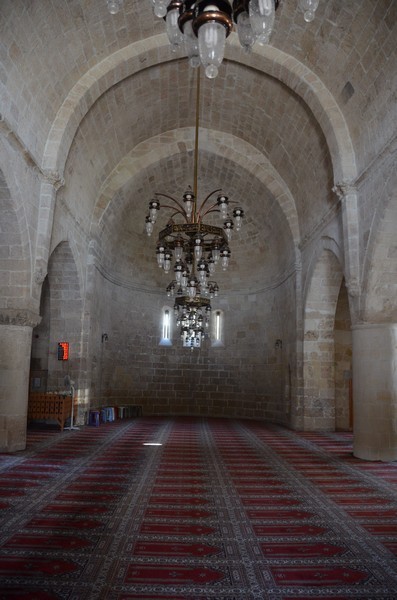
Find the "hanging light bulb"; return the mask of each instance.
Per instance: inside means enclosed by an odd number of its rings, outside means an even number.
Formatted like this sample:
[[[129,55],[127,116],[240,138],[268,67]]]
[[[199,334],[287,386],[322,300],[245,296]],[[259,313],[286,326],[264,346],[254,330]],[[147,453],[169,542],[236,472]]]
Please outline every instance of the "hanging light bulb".
[[[211,256],[208,261],[208,268],[210,275],[213,275],[215,272],[215,261],[211,253]]]
[[[159,200],[155,199],[149,202],[149,215],[151,219],[152,223],[155,223],[157,219],[157,214],[160,209],[160,205]]]
[[[182,290],[186,290],[188,282],[188,273],[186,269],[182,272],[181,283],[180,281]]]
[[[244,212],[242,208],[238,207],[233,210],[233,214],[234,222],[236,228],[236,232],[240,230],[242,225],[242,220],[244,216]]]
[[[145,218],[145,227],[148,237],[150,237],[153,231],[153,223],[149,215],[148,214]]]
[[[206,23],[200,28],[199,35],[199,49],[201,61],[205,67],[205,73],[207,77],[211,79],[217,77],[219,67],[222,63],[224,52],[226,36],[223,26],[218,23]]]
[[[319,2],[319,0],[299,0],[299,6],[302,11],[303,11],[304,15],[304,20],[309,23],[309,22],[313,21],[315,16],[315,12],[318,6]]]
[[[182,262],[179,258],[178,260],[176,260],[174,267],[175,278],[178,284],[180,284],[181,283],[182,273],[184,269],[184,267]]]
[[[206,261],[204,259],[200,259],[197,265],[197,269],[199,280],[201,284],[204,284],[207,276],[207,273],[208,269]]]
[[[189,190],[183,194],[183,200],[187,217],[190,218],[192,214],[193,207],[194,201],[194,197],[193,193]]]
[[[251,24],[249,16],[249,6],[250,0],[234,0],[233,5],[233,17],[237,27],[237,32],[240,43],[243,48],[247,53],[251,52],[252,47],[255,42],[255,36]]]
[[[157,261],[159,268],[163,268],[165,256],[165,247],[162,245],[158,245],[156,251]]]
[[[230,4],[225,0],[201,0],[197,5],[195,9],[195,17],[193,23],[193,29],[198,38],[200,59],[205,69],[205,73],[208,78],[215,78],[218,73],[218,69],[223,60],[226,38],[232,30],[232,10]]]
[[[218,296],[219,288],[218,284],[215,282],[210,282],[209,285],[209,291],[211,300],[214,297]],[[211,308],[210,309],[211,311]]]
[[[232,237],[232,233],[234,225],[232,220],[233,219],[229,218],[225,220],[224,225],[224,229],[227,236],[228,242],[230,243]]]
[[[120,9],[122,4],[122,0],[107,0],[107,7],[110,14],[114,15],[118,13]]]
[[[220,195],[217,199],[217,204],[219,208],[221,215],[221,219],[225,219],[227,215],[229,202],[228,197],[224,195]]]
[[[180,261],[182,259],[183,255],[183,238],[180,236],[178,236],[175,241],[174,245],[174,249],[175,257],[176,261]]]
[[[252,28],[257,41],[260,45],[264,45],[268,43],[273,29],[275,17],[275,7],[274,0],[250,0],[249,7],[249,15]]]
[[[195,255],[196,260],[198,260],[201,258],[202,254],[202,247],[203,241],[201,236],[197,235],[195,239],[194,253]]]
[[[182,8],[183,4],[182,0],[171,0],[167,8],[166,21],[166,28],[169,41],[173,50],[177,50],[181,46],[183,42],[183,36],[182,32],[179,27],[178,21],[180,13],[180,9]]]
[[[164,255],[164,257],[163,268],[166,273],[168,273],[171,267],[172,252],[168,249],[166,249]]]
[[[163,18],[166,16],[167,12],[167,7],[170,1],[171,0],[152,0],[153,9],[155,16],[159,18]]]
[[[195,0],[187,0],[184,4],[183,9],[179,18],[179,26],[183,34],[185,47],[190,67],[196,68],[200,66],[200,59],[198,41],[197,37],[194,32],[193,29],[194,8]]]
[[[194,277],[189,280],[188,287],[187,289],[189,298],[195,298],[197,290],[197,282],[195,278]]]
[[[213,242],[213,246],[211,252],[211,254],[215,264],[215,266],[218,262],[220,258],[220,252],[221,242],[219,238],[215,238]]]
[[[229,263],[230,254],[230,250],[226,245],[221,251],[221,263],[222,269],[223,271],[227,270]]]
[[[172,297],[174,296],[175,284],[174,282],[171,282],[167,287],[166,289],[167,297]]]

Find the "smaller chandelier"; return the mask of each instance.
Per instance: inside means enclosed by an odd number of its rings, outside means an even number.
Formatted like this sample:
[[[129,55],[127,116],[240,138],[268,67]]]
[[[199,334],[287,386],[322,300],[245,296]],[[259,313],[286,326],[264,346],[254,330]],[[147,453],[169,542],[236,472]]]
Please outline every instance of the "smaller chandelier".
[[[146,217],[146,233],[151,236],[160,208],[160,197],[166,198],[172,204],[164,204],[163,208],[171,210],[169,220],[165,228],[159,232],[156,249],[157,265],[167,273],[173,272],[173,278],[166,288],[167,297],[174,297],[174,311],[183,345],[191,348],[200,347],[203,339],[207,338],[211,314],[211,299],[218,296],[219,286],[213,278],[219,264],[223,271],[227,270],[231,254],[229,245],[232,238],[233,230],[240,230],[244,214],[243,208],[239,207],[229,210],[230,200],[218,189],[210,193],[198,208],[195,195],[189,187],[181,202],[167,194],[157,193],[149,203],[149,211]],[[205,223],[204,219],[209,213],[220,212],[223,227]],[[215,194],[219,195],[214,201]]]
[[[240,43],[246,52],[250,52],[255,42],[261,45],[268,44],[273,29],[275,18],[275,12],[279,5],[279,0],[235,0],[231,1],[223,0],[149,0],[156,16],[165,19],[167,32],[170,43],[174,51],[184,45],[191,67],[202,65],[208,78],[215,78],[223,60],[226,40],[235,25]],[[299,7],[303,11],[305,22],[313,21],[319,0],[298,0]]]
[[[170,211],[166,227],[159,232],[156,249],[157,265],[167,273],[173,272],[173,277],[166,288],[167,296],[174,298],[174,314],[179,328],[183,346],[193,348],[200,347],[202,342],[208,335],[211,313],[211,299],[218,295],[219,287],[213,276],[219,264],[223,271],[227,271],[231,254],[230,245],[234,229],[240,230],[244,215],[243,209],[237,205],[231,210],[232,201],[219,189],[213,190],[199,205],[197,201],[200,98],[200,70],[197,71],[195,134],[194,153],[194,191],[189,187],[180,200],[168,194],[157,192],[149,203],[149,210],[145,220],[147,235],[151,236],[161,207],[159,198],[166,199],[163,207]],[[218,226],[206,220],[213,213],[219,213],[224,226]]]

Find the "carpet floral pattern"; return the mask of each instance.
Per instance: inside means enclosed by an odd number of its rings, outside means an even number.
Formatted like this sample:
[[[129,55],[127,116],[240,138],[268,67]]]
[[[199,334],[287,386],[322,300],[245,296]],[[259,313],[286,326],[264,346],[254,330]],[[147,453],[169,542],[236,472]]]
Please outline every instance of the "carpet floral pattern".
[[[138,418],[70,431],[28,431],[28,450],[12,455],[0,455],[0,599],[39,600],[133,600],[188,600],[331,599],[390,600],[397,598],[397,464],[364,462],[352,457],[350,433],[297,433],[258,422],[208,419]]]

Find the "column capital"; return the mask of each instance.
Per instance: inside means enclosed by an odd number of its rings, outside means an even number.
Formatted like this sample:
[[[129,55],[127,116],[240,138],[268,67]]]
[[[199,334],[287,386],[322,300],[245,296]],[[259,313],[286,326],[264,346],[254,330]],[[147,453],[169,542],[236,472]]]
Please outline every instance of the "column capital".
[[[47,271],[42,268],[43,267],[38,267],[34,272],[33,276],[33,280],[36,285],[40,286],[44,281],[47,274]]]
[[[48,183],[54,187],[55,191],[57,191],[62,187],[65,185],[65,181],[62,175],[58,171],[52,170],[47,169],[42,171],[43,178],[46,183]]]
[[[341,200],[345,199],[349,194],[357,194],[357,187],[354,183],[350,182],[346,182],[342,181],[335,184],[332,190],[338,197]]]
[[[348,280],[346,277],[346,285],[348,293],[351,297],[359,297],[359,296],[361,292],[360,282],[358,278],[354,277],[350,277]]]
[[[41,316],[35,312],[29,309],[8,309],[4,308],[0,310],[0,325],[22,326],[31,327],[33,328],[39,324],[41,320]]]

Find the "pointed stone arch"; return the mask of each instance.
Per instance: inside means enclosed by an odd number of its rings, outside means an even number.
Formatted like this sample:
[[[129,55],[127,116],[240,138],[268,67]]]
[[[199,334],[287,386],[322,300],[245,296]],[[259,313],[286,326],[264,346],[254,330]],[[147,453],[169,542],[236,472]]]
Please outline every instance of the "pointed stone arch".
[[[166,34],[160,34],[141,41],[135,42],[119,50],[94,66],[81,77],[64,100],[52,125],[46,144],[42,160],[44,171],[58,172],[62,175],[70,148],[80,123],[97,99],[111,87],[124,79],[144,69],[177,59],[172,54]],[[357,171],[354,148],[344,116],[335,99],[318,76],[295,58],[271,46],[256,49],[250,56],[244,56],[241,52],[236,35],[232,34],[227,48],[225,60],[234,61],[278,79],[302,98],[312,112],[325,136],[332,160],[335,183],[344,185],[356,181]],[[292,211],[288,207],[289,199],[287,193],[283,201],[288,203],[282,207],[292,226],[294,240],[298,239],[297,231],[298,222]],[[357,206],[351,212],[347,235],[351,235],[351,223],[357,222]],[[250,167],[253,171],[264,168],[253,161]],[[351,270],[355,276],[356,269],[354,264]]]
[[[48,308],[49,312],[48,353],[48,390],[58,390],[64,388],[64,376],[69,375],[79,388],[80,371],[82,366],[82,324],[83,302],[79,281],[77,268],[69,242],[65,241],[59,243],[50,256],[48,270]],[[57,342],[66,341],[70,343],[70,359],[64,362],[57,360]]]
[[[225,157],[244,168],[248,175],[255,177],[271,192],[284,214],[289,226],[293,243],[297,247],[300,241],[299,221],[293,196],[288,187],[266,157],[250,144],[230,134],[206,129],[202,129],[201,136],[206,142],[206,148],[215,155]],[[139,144],[122,159],[105,181],[100,191],[93,213],[93,217],[91,225],[91,238],[99,234],[98,228],[101,220],[116,192],[141,170],[164,159],[181,152],[181,146],[193,148],[194,140],[194,128],[183,128],[166,132]]]
[[[161,34],[131,44],[116,52],[88,70],[74,86],[60,108],[51,128],[45,147],[43,159],[43,169],[62,172],[74,137],[81,120],[98,98],[108,89],[125,78],[151,66],[175,60],[166,34]],[[278,79],[298,94],[309,107],[323,130],[331,154],[336,182],[355,180],[357,173],[354,149],[346,122],[336,101],[316,74],[293,57],[271,46],[259,47],[249,56],[242,54],[236,34],[231,34],[226,53],[226,59],[241,63]]]

